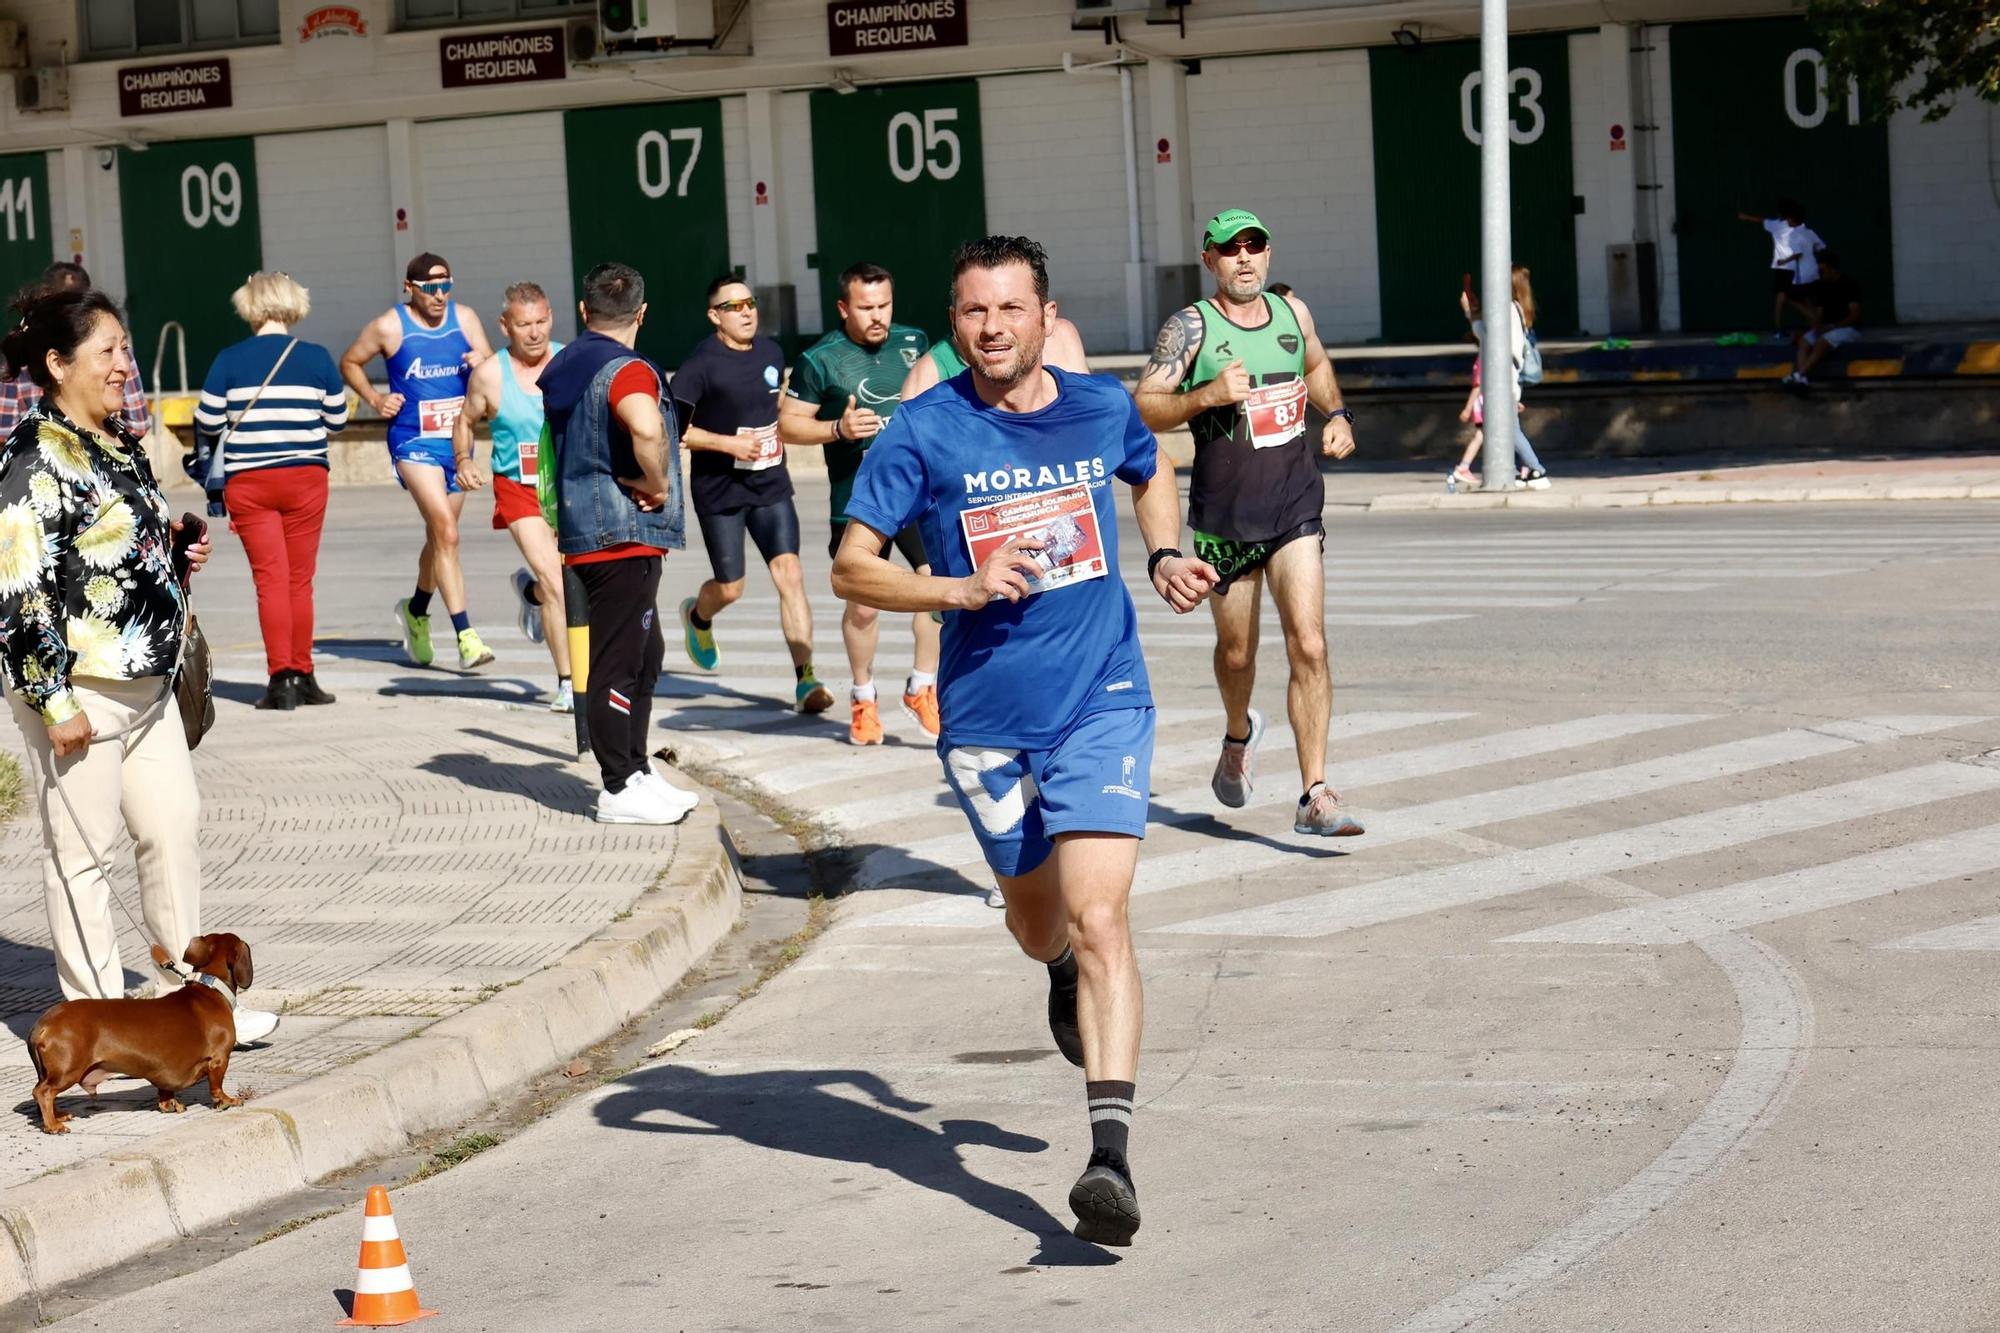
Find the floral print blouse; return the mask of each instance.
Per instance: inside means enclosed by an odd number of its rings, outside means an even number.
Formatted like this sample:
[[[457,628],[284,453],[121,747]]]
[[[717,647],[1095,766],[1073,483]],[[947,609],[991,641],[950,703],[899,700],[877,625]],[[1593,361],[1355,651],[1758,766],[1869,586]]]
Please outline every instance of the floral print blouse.
[[[186,594],[173,574],[170,510],[139,441],[114,422],[104,436],[69,423],[46,397],[0,446],[0,666],[9,690],[37,709],[49,726],[66,721],[81,711],[70,688],[73,677],[132,680],[169,673],[177,663],[188,612]]]

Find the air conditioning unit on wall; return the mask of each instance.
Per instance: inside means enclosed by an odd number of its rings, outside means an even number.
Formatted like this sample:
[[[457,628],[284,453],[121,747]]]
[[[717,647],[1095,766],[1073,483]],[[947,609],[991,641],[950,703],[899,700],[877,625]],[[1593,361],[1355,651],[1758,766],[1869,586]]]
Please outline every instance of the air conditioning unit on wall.
[[[43,113],[66,112],[70,109],[69,72],[66,67],[44,67],[33,69],[19,69],[14,74],[16,111],[27,113]]]
[[[676,44],[706,44],[716,37],[715,0],[598,0],[598,29],[605,50],[661,48]]]

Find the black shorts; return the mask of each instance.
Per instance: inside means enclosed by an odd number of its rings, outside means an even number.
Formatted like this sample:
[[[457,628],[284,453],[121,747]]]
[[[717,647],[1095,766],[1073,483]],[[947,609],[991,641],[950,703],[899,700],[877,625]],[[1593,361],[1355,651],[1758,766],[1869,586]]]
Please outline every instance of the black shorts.
[[[891,544],[901,553],[913,570],[928,565],[929,561],[917,525],[911,524],[893,536],[883,549],[885,553]],[[829,545],[829,555],[836,558],[847,527],[846,521],[833,523]]]
[[[800,525],[794,501],[790,496],[770,504],[709,512],[697,508],[697,517],[715,581],[726,584],[740,581],[746,577],[746,555],[745,536],[747,532],[767,565],[780,555],[797,555],[801,546]]]
[[[1278,536],[1261,541],[1248,542],[1214,536],[1196,531],[1192,533],[1194,555],[1214,567],[1221,578],[1212,591],[1224,594],[1237,579],[1263,568],[1278,550],[1294,541],[1310,537],[1318,537],[1323,551],[1325,536],[1323,521],[1315,517]]]
[[[1795,272],[1790,268],[1772,268],[1772,289],[1775,294],[1789,294],[1793,292],[1795,285]]]

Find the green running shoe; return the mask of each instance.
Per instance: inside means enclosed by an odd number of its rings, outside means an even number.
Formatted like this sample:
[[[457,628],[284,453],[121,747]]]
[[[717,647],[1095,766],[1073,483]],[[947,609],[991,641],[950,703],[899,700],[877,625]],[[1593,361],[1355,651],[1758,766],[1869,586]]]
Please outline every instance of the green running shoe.
[[[719,655],[711,628],[707,630],[697,629],[691,622],[696,603],[694,598],[687,598],[680,605],[680,617],[684,633],[684,644],[688,657],[697,668],[703,671],[714,671],[719,661]]]
[[[461,670],[470,670],[489,664],[495,660],[495,656],[483,641],[476,629],[468,628],[457,635],[457,644]]]
[[[409,599],[403,599],[396,604],[395,611],[405,653],[412,663],[419,666],[431,666],[433,659],[429,618],[414,616],[409,612]]]

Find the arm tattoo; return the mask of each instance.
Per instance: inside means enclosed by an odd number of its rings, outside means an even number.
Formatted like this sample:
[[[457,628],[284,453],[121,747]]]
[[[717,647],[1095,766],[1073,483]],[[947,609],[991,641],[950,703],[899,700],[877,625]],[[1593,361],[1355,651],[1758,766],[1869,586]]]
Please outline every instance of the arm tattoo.
[[[1197,309],[1190,307],[1177,312],[1162,326],[1150,359],[1141,376],[1141,383],[1156,387],[1174,388],[1183,377],[1200,348],[1204,331],[1203,318]]]

